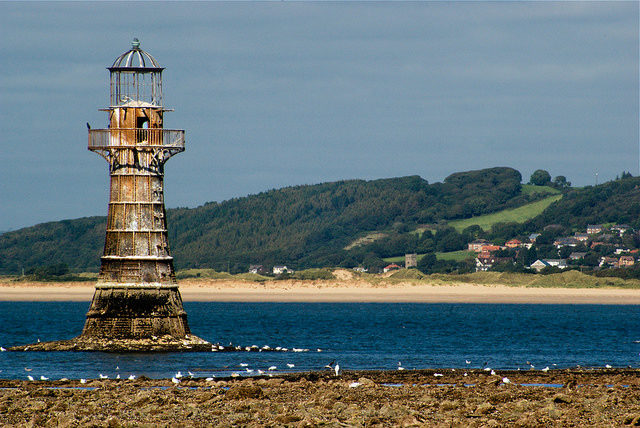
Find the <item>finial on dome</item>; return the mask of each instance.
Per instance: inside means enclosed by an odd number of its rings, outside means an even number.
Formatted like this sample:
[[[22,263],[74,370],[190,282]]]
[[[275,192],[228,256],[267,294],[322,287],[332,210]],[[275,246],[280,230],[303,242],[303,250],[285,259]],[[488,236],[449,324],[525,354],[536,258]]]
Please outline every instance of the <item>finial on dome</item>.
[[[132,41],[132,49],[139,49],[140,45],[140,40],[139,42],[138,38],[134,38]]]

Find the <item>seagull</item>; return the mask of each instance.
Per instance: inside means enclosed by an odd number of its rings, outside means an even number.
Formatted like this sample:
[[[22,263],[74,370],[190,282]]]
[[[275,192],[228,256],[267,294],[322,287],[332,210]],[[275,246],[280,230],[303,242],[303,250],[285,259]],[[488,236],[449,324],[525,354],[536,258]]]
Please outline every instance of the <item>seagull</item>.
[[[231,377],[238,377],[240,376],[239,373],[235,372],[234,371],[231,375]]]
[[[33,370],[32,368],[26,368],[25,366],[24,370],[25,368],[25,371],[29,372]]]
[[[45,375],[41,375],[40,378],[40,380],[44,381],[49,380],[49,378],[44,376]]]
[[[252,373],[255,371],[252,369],[247,368],[245,369],[247,373]]]
[[[608,364],[607,365],[606,363],[605,368],[612,368],[612,366]]]
[[[180,383],[180,380],[175,377],[171,377],[173,378],[171,379],[173,383],[177,385],[178,384]]]
[[[263,375],[265,372],[262,370],[258,369],[258,374]]]
[[[353,382],[348,386],[351,388],[355,388],[361,385],[361,383],[359,382]]]
[[[116,369],[115,367],[116,371],[120,370],[118,365],[117,367],[116,365]]]
[[[215,376],[213,377],[208,377],[205,379],[208,383],[209,382],[213,381]]]
[[[183,376],[179,370],[175,375],[175,378],[178,379],[182,378]]]
[[[120,375],[118,374],[117,373],[116,379],[120,379]]]
[[[340,375],[340,368],[339,364],[336,363],[334,369],[335,375],[338,376]]]
[[[270,371],[276,370],[278,368],[275,366],[271,366],[267,369]]]
[[[190,378],[193,378],[195,375],[190,371],[188,371],[188,374]]]
[[[102,379],[107,379],[110,377],[107,375],[99,374],[99,378]]]
[[[506,377],[503,377],[502,381],[504,384],[508,384],[512,382]]]
[[[471,361],[467,360],[465,360],[466,365],[467,364],[471,364]]]
[[[441,377],[444,375],[440,373],[434,373],[434,376],[437,377]]]
[[[333,365],[335,364],[335,360],[332,361],[328,364],[323,367],[325,368],[332,369],[333,371]]]
[[[289,363],[287,363],[287,365],[290,369],[291,368],[295,367],[295,364]]]
[[[0,346],[0,352],[4,352],[7,350],[5,348]]]
[[[493,370],[491,370],[491,375],[495,376],[496,374],[497,373]]]
[[[239,366],[242,367],[246,367],[249,365],[246,363],[240,363]]]
[[[403,368],[400,361],[399,363],[398,361],[398,370],[403,371],[401,370],[405,370],[404,366]]]
[[[136,376],[132,374],[128,377],[128,380],[135,380]]]
[[[541,371],[546,372],[550,371],[549,370],[549,367],[548,366],[542,369],[541,370]]]
[[[29,380],[30,381],[34,381],[34,380],[33,376],[29,375],[27,375],[27,377]]]
[[[82,378],[81,377],[80,382],[81,384],[85,384],[87,381],[86,379]]]

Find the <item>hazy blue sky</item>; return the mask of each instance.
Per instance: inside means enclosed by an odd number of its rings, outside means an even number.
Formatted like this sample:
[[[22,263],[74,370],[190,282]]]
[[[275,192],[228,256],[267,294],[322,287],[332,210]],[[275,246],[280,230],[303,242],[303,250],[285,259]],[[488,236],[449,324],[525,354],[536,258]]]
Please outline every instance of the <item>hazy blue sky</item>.
[[[547,169],[552,176],[563,175],[577,185],[593,184],[596,170],[602,183],[625,170],[639,174],[638,107],[638,2],[424,3],[13,3],[1,2],[0,13],[0,231],[52,220],[106,214],[108,173],[106,161],[87,150],[86,122],[99,129],[107,124],[106,113],[97,110],[108,105],[108,71],[104,68],[129,47],[133,37],[164,66],[165,105],[176,110],[165,117],[165,127],[187,130],[187,150],[169,161],[166,168],[166,207],[195,206],[285,186],[355,178],[371,179],[418,174],[433,183],[454,172],[496,166],[511,166],[521,171],[526,181],[535,168]]]

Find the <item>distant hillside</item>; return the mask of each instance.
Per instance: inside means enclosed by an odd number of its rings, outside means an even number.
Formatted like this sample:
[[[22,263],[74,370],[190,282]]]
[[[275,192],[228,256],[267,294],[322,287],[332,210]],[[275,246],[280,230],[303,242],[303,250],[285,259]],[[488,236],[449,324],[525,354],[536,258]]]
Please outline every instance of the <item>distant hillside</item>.
[[[244,270],[251,263],[271,264],[284,263],[297,267],[313,267],[339,264],[358,251],[343,250],[348,244],[372,231],[401,230],[450,219],[457,219],[489,213],[524,204],[539,199],[541,195],[522,192],[520,172],[510,168],[493,168],[453,174],[440,183],[431,184],[418,176],[373,180],[354,180],[290,187],[217,203],[208,203],[195,209],[168,209],[168,219],[170,242],[177,267],[226,269],[228,264],[235,271]],[[44,265],[64,263],[73,269],[98,269],[104,240],[105,217],[92,217],[37,225],[0,235],[0,272],[9,273]]]
[[[251,264],[285,264],[296,269],[329,266],[381,266],[382,258],[400,256],[406,252],[429,253],[461,250],[480,233],[492,239],[504,239],[541,230],[547,224],[560,224],[570,229],[582,229],[591,223],[624,223],[640,228],[640,178],[629,177],[597,186],[564,190],[562,199],[554,202],[532,219],[528,204],[548,198],[555,189],[521,185],[521,174],[512,168],[493,168],[453,174],[440,183],[431,184],[417,176],[372,180],[352,180],[285,188],[190,209],[168,209],[169,238],[177,268],[209,268],[242,273]],[[28,272],[36,267],[65,264],[73,270],[98,270],[104,242],[105,217],[91,217],[43,224],[0,234],[0,273],[19,273],[23,267]],[[474,217],[491,221],[486,231],[474,226],[459,231],[447,226],[447,222]],[[494,223],[514,219],[503,213],[518,213],[518,223]],[[499,213],[491,217],[477,217],[492,213]]]

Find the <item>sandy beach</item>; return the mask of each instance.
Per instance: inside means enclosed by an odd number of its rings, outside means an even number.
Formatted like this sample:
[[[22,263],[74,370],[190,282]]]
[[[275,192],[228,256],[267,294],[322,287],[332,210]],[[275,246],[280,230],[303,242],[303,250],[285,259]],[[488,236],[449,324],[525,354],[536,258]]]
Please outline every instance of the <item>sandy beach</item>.
[[[485,285],[454,283],[449,285],[409,282],[373,284],[355,280],[305,281],[296,280],[257,282],[230,280],[191,279],[178,282],[184,301],[255,302],[391,302],[454,303],[526,303],[551,304],[640,304],[640,290],[615,288],[552,288],[497,285]],[[0,301],[91,301],[94,289],[94,282],[68,283],[2,282],[0,286]]]

